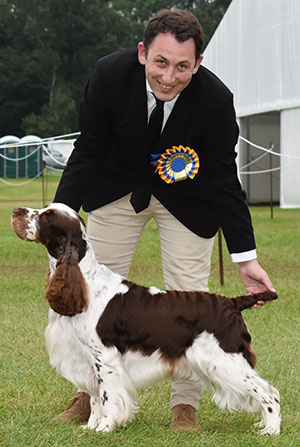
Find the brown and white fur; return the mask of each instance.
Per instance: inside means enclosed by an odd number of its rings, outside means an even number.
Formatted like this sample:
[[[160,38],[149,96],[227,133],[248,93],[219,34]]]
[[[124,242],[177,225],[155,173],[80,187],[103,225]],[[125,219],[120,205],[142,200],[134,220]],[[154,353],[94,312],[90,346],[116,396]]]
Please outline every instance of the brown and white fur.
[[[276,294],[268,293],[251,296],[243,296],[233,299],[205,292],[162,291],[154,287],[145,287],[134,284],[97,262],[93,250],[86,234],[83,220],[67,205],[55,203],[43,209],[18,208],[13,210],[12,225],[15,232],[22,240],[39,242],[47,247],[50,260],[50,271],[46,289],[46,297],[50,304],[49,321],[46,331],[46,342],[52,366],[81,391],[90,394],[91,414],[86,427],[97,431],[108,432],[134,418],[137,409],[136,390],[156,382],[168,376],[178,379],[188,379],[211,388],[214,402],[221,408],[231,410],[262,411],[262,419],[259,424],[262,434],[278,434],[280,430],[280,408],[278,391],[254,371],[255,355],[251,348],[251,337],[240,311],[252,306],[258,301],[267,301],[277,298]]]

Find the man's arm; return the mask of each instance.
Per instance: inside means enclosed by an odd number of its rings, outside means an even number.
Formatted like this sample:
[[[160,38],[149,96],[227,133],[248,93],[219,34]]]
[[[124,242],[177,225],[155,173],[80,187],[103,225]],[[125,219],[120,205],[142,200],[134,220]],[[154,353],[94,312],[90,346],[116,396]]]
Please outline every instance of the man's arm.
[[[210,152],[207,158],[207,170],[210,175],[211,181],[215,192],[216,208],[219,214],[222,230],[233,262],[239,263],[240,272],[242,281],[246,289],[249,294],[263,292],[268,290],[275,291],[274,287],[267,274],[257,261],[256,248],[254,234],[249,209],[246,200],[246,196],[242,189],[237,175],[235,146],[238,136],[237,129],[235,133],[235,112],[233,106],[232,101],[227,101],[220,113],[216,114],[211,133],[208,137],[207,141]],[[257,304],[264,304],[260,302]]]
[[[61,179],[53,201],[65,203],[78,212],[85,196],[90,187],[99,167],[99,162],[101,162],[101,154],[103,159],[103,153],[108,146],[106,143],[109,128],[107,119],[105,95],[101,93],[101,80],[98,72],[96,72],[93,78],[88,82],[80,105],[79,118],[79,126],[81,133],[75,142],[73,151],[69,159]]]

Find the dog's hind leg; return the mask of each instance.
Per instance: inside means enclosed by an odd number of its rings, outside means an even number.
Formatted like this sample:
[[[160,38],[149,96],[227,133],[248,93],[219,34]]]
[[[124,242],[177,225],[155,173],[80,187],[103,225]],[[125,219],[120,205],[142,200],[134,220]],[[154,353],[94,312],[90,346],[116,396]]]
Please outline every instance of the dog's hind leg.
[[[280,398],[278,390],[259,376],[255,376],[248,379],[247,377],[247,382],[251,388],[251,394],[257,400],[260,405],[262,412],[262,419],[259,423],[254,425],[262,428],[260,431],[261,434],[279,434],[280,432],[281,415],[280,412]]]
[[[218,342],[212,334],[203,334],[196,340],[191,348],[187,350],[186,357],[194,373],[199,375],[199,379],[210,384],[214,394],[213,397],[214,402],[222,409],[228,408],[231,411],[243,409],[249,412],[257,411],[260,408],[262,412],[262,420],[260,424],[262,434],[279,434],[281,421],[279,392],[265,380],[260,377],[257,373],[250,365],[242,354],[232,353],[227,353],[220,347]]]
[[[233,410],[244,409],[247,411],[252,412],[260,407],[262,414],[262,419],[259,425],[261,428],[261,434],[279,434],[281,418],[280,413],[280,401],[279,392],[265,380],[260,377],[255,370],[253,370],[243,357],[238,355],[232,355],[230,360],[226,366],[226,370],[221,375],[222,379],[218,381],[218,367],[212,377],[212,383],[217,385],[215,389],[214,401],[221,407],[227,407]]]
[[[100,431],[104,433],[112,431],[115,427],[126,424],[128,421],[133,420],[135,414],[137,410],[137,406],[135,402],[136,391],[126,372],[123,367],[121,355],[116,348],[110,348],[102,350],[100,374],[101,377],[100,392],[101,420],[96,429],[96,431]]]

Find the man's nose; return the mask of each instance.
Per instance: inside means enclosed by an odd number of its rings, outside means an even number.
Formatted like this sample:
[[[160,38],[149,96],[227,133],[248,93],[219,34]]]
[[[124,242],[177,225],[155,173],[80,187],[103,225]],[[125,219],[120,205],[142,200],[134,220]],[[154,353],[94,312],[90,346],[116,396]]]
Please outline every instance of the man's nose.
[[[171,84],[175,79],[175,67],[170,66],[168,67],[167,67],[163,74],[162,78],[165,83],[167,84]]]

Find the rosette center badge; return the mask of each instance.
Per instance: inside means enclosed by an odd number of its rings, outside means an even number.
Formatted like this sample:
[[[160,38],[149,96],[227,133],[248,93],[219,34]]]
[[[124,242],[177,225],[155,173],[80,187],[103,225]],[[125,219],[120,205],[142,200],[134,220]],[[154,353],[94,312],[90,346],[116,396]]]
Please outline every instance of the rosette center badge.
[[[192,149],[188,147],[184,147],[182,145],[178,146],[174,146],[170,149],[167,149],[164,153],[160,154],[158,159],[155,164],[156,168],[156,171],[160,176],[166,183],[171,183],[184,180],[188,178],[193,179],[197,173],[199,169],[200,164],[198,156],[196,152]]]

